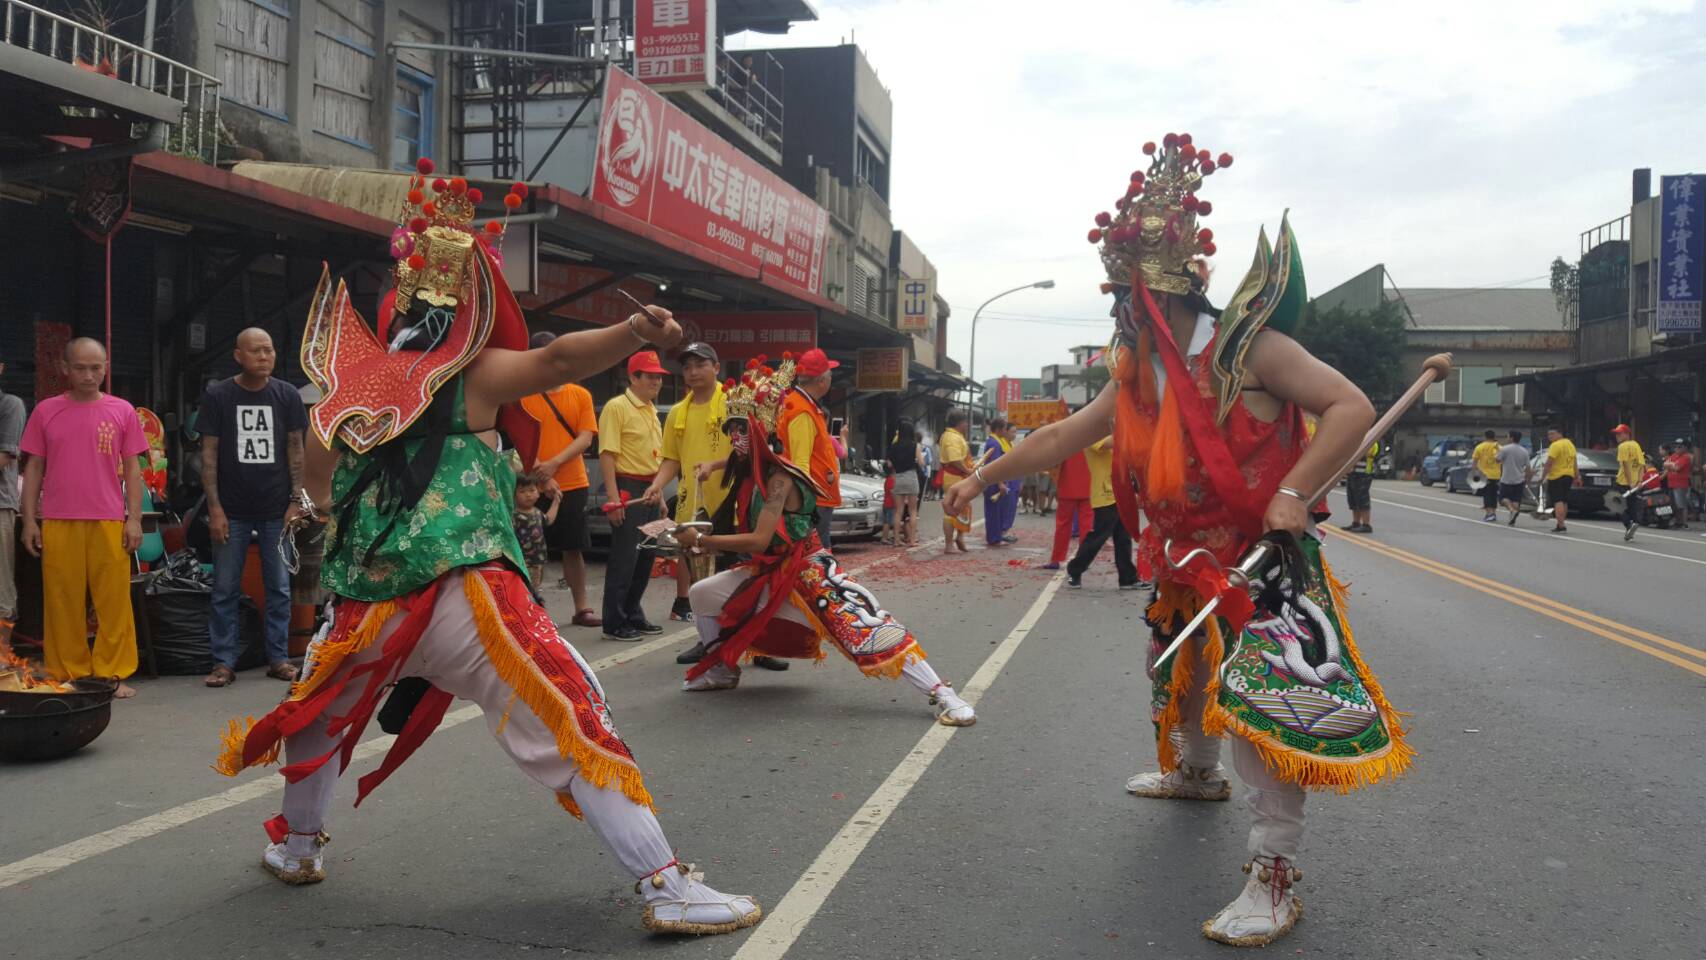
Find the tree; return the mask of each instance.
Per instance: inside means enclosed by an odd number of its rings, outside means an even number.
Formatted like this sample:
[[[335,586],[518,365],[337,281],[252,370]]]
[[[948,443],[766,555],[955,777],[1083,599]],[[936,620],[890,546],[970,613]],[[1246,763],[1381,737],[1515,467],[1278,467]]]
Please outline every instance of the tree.
[[[1406,317],[1397,301],[1384,301],[1373,310],[1348,310],[1338,306],[1321,312],[1313,302],[1307,308],[1297,339],[1310,352],[1348,377],[1378,406],[1383,406],[1397,397],[1404,387],[1401,353],[1405,344]]]
[[[1555,257],[1550,268],[1550,286],[1555,298],[1555,303],[1560,313],[1565,319],[1567,328],[1574,328],[1579,303],[1578,296],[1580,277],[1579,266],[1566,261],[1561,257]]]

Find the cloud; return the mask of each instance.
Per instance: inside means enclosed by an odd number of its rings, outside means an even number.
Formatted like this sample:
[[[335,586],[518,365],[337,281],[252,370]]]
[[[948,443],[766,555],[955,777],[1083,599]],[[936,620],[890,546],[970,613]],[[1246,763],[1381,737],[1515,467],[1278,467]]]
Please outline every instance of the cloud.
[[[890,193],[896,226],[910,234],[941,271],[941,290],[954,306],[950,354],[966,362],[971,312],[985,297],[1021,282],[1052,277],[1057,289],[1016,294],[998,304],[1004,313],[1097,318],[1106,314],[1099,263],[1083,237],[1095,212],[1108,207],[1138,162],[1140,143],[1177,129],[1238,161],[1205,188],[1220,249],[1214,293],[1232,287],[1251,257],[1257,228],[1289,207],[1314,287],[1324,289],[1378,261],[1401,282],[1413,286],[1490,285],[1543,276],[1553,255],[1575,256],[1580,231],[1627,212],[1630,168],[1651,165],[1656,173],[1706,168],[1706,135],[1694,100],[1706,83],[1706,12],[1689,0],[1436,2],[1428,4],[1329,0],[1166,2],[1063,0],[1044,5],[1006,0],[819,2],[820,20],[782,38],[743,36],[736,46],[859,44],[891,93],[896,107]],[[1096,325],[1067,328],[987,319],[980,323],[977,376],[1034,376],[1040,364],[1064,361],[1066,346],[1106,336]]]

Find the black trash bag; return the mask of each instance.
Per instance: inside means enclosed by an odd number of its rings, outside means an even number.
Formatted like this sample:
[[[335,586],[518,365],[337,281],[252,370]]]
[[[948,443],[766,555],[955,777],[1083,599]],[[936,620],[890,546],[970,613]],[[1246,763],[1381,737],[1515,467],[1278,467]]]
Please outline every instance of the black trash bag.
[[[209,631],[212,585],[211,576],[203,572],[193,551],[183,550],[166,559],[161,568],[150,574],[144,589],[157,666],[161,675],[205,675],[214,668]],[[260,611],[249,597],[240,595],[238,614],[239,636],[243,641],[236,668],[240,672],[266,663],[264,628]]]

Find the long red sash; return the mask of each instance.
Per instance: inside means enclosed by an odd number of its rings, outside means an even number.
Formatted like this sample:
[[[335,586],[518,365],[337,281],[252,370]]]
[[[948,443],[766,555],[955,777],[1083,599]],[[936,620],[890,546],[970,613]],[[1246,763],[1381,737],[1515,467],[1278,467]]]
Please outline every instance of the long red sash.
[[[1216,493],[1226,505],[1233,520],[1248,540],[1253,541],[1261,536],[1266,505],[1243,481],[1243,475],[1204,400],[1195,388],[1195,382],[1168,328],[1147,288],[1138,285],[1164,366],[1183,420],[1195,450]]]

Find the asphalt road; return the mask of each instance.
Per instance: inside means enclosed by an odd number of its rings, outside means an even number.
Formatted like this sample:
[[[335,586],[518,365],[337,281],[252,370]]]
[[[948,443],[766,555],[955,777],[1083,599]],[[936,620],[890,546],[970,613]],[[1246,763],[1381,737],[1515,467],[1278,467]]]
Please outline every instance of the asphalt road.
[[[720,887],[757,894],[771,916],[754,931],[699,940],[656,939],[640,929],[638,900],[594,837],[511,766],[466,709],[355,812],[347,776],[331,821],[327,883],[287,889],[260,871],[261,821],[277,812],[280,778],[270,770],[227,781],[207,768],[226,718],[265,710],[284,690],[255,670],[220,692],[183,677],[144,682],[95,745],[53,765],[0,767],[0,955],[24,958],[593,957],[836,958],[1222,957],[1233,951],[1201,939],[1198,925],[1238,890],[1247,818],[1241,804],[1182,804],[1132,799],[1120,785],[1154,759],[1137,638],[1139,595],[1118,592],[1107,555],[1076,592],[1041,570],[1047,520],[1022,518],[1019,545],[950,558],[866,545],[842,549],[843,559],[918,636],[941,675],[982,694],[975,728],[942,729],[910,687],[864,679],[839,658],[779,674],[753,670],[736,692],[683,695],[673,655],[687,640],[624,646],[571,627],[568,635],[599,668],[622,732],[642,762],[672,842]],[[1706,637],[1699,626],[1706,540],[1686,532],[1645,532],[1626,546],[1615,523],[1571,519],[1572,534],[1554,538],[1526,517],[1516,528],[1478,522],[1478,500],[1399,483],[1376,484],[1373,537],[1331,533],[1328,555],[1351,589],[1356,637],[1408,722],[1420,760],[1408,779],[1350,796],[1312,796],[1304,854],[1306,918],[1275,953],[1325,957],[1701,958],[1706,766],[1697,755],[1706,711]],[[672,592],[660,579],[647,598],[660,623]],[[571,614],[566,595],[551,594],[559,620]]]

